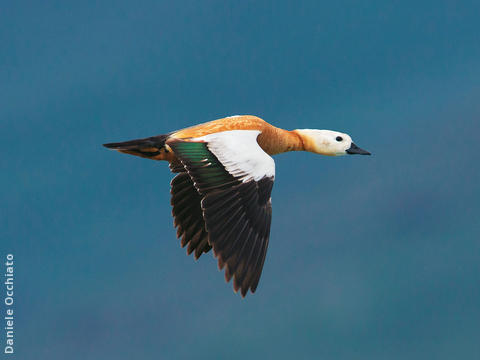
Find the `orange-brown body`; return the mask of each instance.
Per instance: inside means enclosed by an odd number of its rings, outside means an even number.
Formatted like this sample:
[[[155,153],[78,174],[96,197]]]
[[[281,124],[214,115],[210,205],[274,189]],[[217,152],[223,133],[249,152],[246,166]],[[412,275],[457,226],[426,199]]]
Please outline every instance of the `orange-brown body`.
[[[168,135],[166,135],[167,139],[161,147],[151,146],[143,146],[130,148],[121,146],[115,149],[121,152],[155,160],[165,160],[171,163],[177,162],[177,158],[171,150],[169,146],[169,142],[178,139],[186,140],[196,138],[215,133],[234,130],[256,130],[260,131],[257,141],[259,145],[267,154],[272,155],[290,151],[309,151],[311,147],[311,140],[301,135],[297,130],[289,131],[273,126],[262,119],[258,117],[250,115],[237,115],[223,118],[200,124],[173,132]]]
[[[261,148],[270,155],[291,151],[297,151],[304,150],[303,141],[294,131],[289,131],[275,127],[258,117],[249,115],[243,115],[241,116],[233,116],[211,121],[180,130],[172,134],[170,138],[183,139],[194,138],[225,131],[236,130],[258,130],[261,132],[258,137],[257,140]]]

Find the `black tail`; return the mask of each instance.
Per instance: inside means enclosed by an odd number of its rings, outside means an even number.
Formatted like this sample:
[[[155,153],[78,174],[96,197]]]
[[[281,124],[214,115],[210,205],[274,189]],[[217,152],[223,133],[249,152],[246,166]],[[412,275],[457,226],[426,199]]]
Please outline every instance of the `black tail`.
[[[162,154],[166,152],[165,143],[168,138],[171,134],[165,134],[146,138],[127,141],[123,142],[102,144],[106,147],[110,149],[116,150],[120,152],[138,156],[148,158],[155,158]]]

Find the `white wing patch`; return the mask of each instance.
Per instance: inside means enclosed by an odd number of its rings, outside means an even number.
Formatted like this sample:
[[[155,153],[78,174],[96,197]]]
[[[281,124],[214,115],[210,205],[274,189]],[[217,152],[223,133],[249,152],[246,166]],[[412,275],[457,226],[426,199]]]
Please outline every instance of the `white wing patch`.
[[[234,176],[241,178],[243,182],[253,180],[257,181],[265,177],[275,177],[275,162],[259,145],[256,140],[261,131],[255,130],[232,130],[211,134],[193,139],[193,141],[205,141],[209,150],[215,155],[229,173]]]

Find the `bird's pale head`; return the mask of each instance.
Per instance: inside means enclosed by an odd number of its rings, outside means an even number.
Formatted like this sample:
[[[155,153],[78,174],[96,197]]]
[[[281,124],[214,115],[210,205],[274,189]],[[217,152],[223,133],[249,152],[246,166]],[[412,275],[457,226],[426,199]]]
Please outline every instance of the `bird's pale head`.
[[[370,152],[367,151],[360,148],[352,141],[351,137],[347,134],[329,130],[302,129],[298,130],[294,130],[302,139],[304,145],[305,151],[307,151],[319,154],[331,156],[337,156],[349,154],[370,155]]]

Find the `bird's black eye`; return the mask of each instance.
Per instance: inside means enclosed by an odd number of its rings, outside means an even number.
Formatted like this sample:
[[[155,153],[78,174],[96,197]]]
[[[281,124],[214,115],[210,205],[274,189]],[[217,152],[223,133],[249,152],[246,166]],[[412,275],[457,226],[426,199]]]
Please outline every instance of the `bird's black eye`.
[[[344,139],[340,136],[337,136],[336,139],[336,141],[340,142]]]

